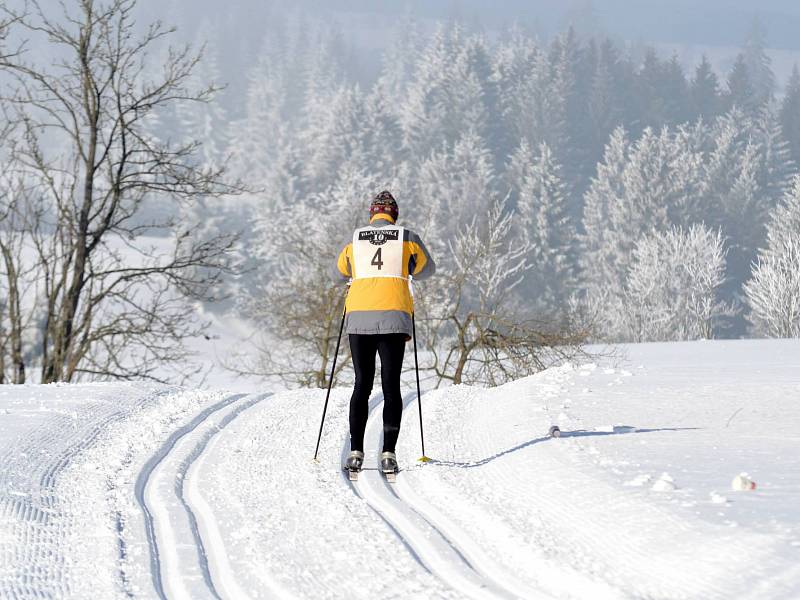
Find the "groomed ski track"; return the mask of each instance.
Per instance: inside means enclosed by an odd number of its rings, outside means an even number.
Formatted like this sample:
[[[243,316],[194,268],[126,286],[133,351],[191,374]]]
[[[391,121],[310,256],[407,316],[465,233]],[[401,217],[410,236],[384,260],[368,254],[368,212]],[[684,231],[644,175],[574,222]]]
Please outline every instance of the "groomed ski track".
[[[199,459],[213,437],[244,411],[272,394],[245,395],[239,394],[229,396],[203,410],[187,424],[175,430],[146,463],[136,479],[135,498],[144,513],[154,591],[160,599],[173,598],[178,599],[221,598],[220,590],[229,591],[228,597],[240,597],[238,588],[230,582],[227,568],[220,568],[216,578],[212,574],[211,564],[225,565],[224,552],[220,553],[215,543],[204,544],[203,533],[212,537],[212,542],[216,542],[215,525],[207,521],[208,515],[196,483],[189,475],[193,464]],[[202,507],[197,511],[193,510],[192,504]]]
[[[347,473],[343,472],[344,481],[379,514],[416,557],[427,569],[465,597],[476,599],[497,598],[551,598],[540,591],[535,593],[517,581],[515,577],[503,569],[464,534],[458,531],[442,516],[424,505],[407,484],[404,472],[399,473],[395,484],[388,483],[378,468],[369,468],[369,461],[380,453],[375,441],[381,441],[382,415],[380,409],[383,398],[380,394],[371,402],[365,437],[367,468],[361,473],[357,482],[351,482]],[[405,414],[416,413],[416,392],[405,395]],[[349,450],[349,441],[345,440],[342,450],[343,461]],[[415,468],[406,466],[405,470]]]

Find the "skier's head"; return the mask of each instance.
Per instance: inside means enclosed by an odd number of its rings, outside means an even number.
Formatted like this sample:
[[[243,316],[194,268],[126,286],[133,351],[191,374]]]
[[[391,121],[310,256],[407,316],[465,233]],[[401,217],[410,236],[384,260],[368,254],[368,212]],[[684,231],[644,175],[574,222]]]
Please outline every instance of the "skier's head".
[[[388,217],[392,222],[396,222],[399,215],[399,210],[396,202],[392,194],[388,191],[384,190],[377,194],[372,201],[370,205],[370,222],[377,219],[379,215],[384,218]]]

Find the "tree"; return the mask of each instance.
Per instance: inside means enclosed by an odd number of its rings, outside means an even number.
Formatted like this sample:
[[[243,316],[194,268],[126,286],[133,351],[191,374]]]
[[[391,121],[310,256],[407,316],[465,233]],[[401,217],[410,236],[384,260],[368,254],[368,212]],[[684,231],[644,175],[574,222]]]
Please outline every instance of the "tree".
[[[800,230],[800,175],[796,175],[793,179],[791,186],[787,188],[782,200],[773,211],[767,229],[768,251],[775,251],[779,248],[784,248],[788,240],[796,239]]]
[[[718,115],[721,108],[720,91],[719,80],[710,63],[706,55],[704,53],[700,63],[696,68],[694,77],[691,82],[690,89],[690,94],[693,114],[695,119],[700,118],[707,122],[711,120]]]
[[[795,62],[791,75],[786,87],[785,94],[781,102],[780,115],[780,120],[781,128],[791,150],[792,158],[796,164],[800,164],[800,70]]]
[[[743,54],[739,54],[736,58],[734,65],[727,79],[727,89],[725,97],[728,108],[737,107],[749,114],[753,114],[758,106],[758,99],[752,78],[748,68],[747,62]]]
[[[602,149],[614,129],[622,124],[624,116],[624,108],[622,94],[620,94],[620,82],[615,75],[618,61],[615,48],[607,39],[598,49],[597,63],[592,78],[588,101],[588,109],[592,148],[591,156],[597,159],[602,158]]]
[[[229,270],[234,234],[197,239],[192,229],[180,226],[173,218],[142,214],[147,199],[157,197],[166,203],[191,203],[196,197],[238,192],[241,186],[225,182],[224,168],[198,168],[199,141],[177,144],[153,139],[146,131],[146,116],[153,111],[168,110],[181,100],[210,101],[217,88],[190,89],[191,77],[201,59],[187,47],[171,50],[156,76],[147,63],[148,51],[173,31],[156,22],[141,30],[133,22],[136,0],[64,3],[59,21],[34,0],[31,14],[18,14],[5,6],[3,10],[27,36],[42,36],[60,59],[55,67],[41,67],[17,57],[4,59],[0,67],[13,83],[2,101],[22,130],[10,151],[12,171],[25,181],[35,202],[27,202],[24,222],[35,266],[34,279],[39,285],[35,306],[40,309],[34,333],[42,382],[71,381],[79,377],[142,379],[159,379],[165,365],[182,365],[189,355],[184,342],[203,328],[195,323],[192,299],[204,297]]]
[[[742,51],[743,62],[747,68],[747,72],[755,94],[755,103],[759,105],[772,100],[775,88],[775,77],[771,67],[771,60],[766,51],[766,32],[760,20],[756,17],[753,21]]]
[[[495,192],[496,178],[491,155],[483,140],[474,132],[468,132],[449,150],[444,146],[438,151],[433,153],[419,166],[415,180],[409,213],[419,218],[419,232],[436,256],[446,251],[448,242],[456,233],[459,228],[468,223],[474,214],[485,213]]]
[[[562,175],[562,169],[547,144],[541,143],[535,160],[518,185],[519,193],[517,216],[521,237],[529,249],[527,255],[529,264],[524,287],[531,306],[543,313],[557,313],[574,285],[574,241],[577,234],[567,211],[566,200],[566,188]]]
[[[694,225],[687,231],[680,227],[674,227],[662,233],[654,231],[637,241],[627,278],[624,311],[630,339],[640,341],[707,339],[712,338],[723,318],[732,315],[731,307],[719,299],[719,289],[725,278],[725,253],[721,233],[712,231],[701,225]]]
[[[749,318],[756,332],[767,337],[793,338],[800,337],[800,243],[796,237],[781,238],[765,252],[760,253],[757,261],[753,267],[752,278],[745,284],[744,288],[751,311]]]
[[[630,141],[624,128],[618,127],[612,134],[606,146],[603,161],[597,165],[597,173],[585,195],[583,225],[585,232],[580,238],[581,246],[580,261],[582,285],[588,290],[589,296],[599,296],[613,288],[615,293],[621,293],[621,283],[615,287],[614,282],[621,279],[620,272],[624,272],[625,251],[621,247],[615,224],[611,224],[611,205],[622,200],[625,190],[623,176],[628,160]]]

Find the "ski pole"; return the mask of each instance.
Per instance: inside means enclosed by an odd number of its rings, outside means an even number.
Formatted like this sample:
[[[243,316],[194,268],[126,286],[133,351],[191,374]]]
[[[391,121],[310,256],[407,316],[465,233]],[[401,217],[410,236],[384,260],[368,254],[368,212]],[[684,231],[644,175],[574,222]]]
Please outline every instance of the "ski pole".
[[[416,381],[418,396],[418,403],[420,427],[422,454],[421,458],[418,460],[421,462],[428,462],[432,460],[425,455],[422,409],[418,362],[415,321],[415,313],[412,311],[412,331],[414,350]]]
[[[319,430],[319,433],[314,456],[314,461],[317,461],[318,452],[324,425],[324,422],[330,395],[341,340],[346,313],[346,306],[343,312],[338,335],[336,348],[333,361],[323,412]]]

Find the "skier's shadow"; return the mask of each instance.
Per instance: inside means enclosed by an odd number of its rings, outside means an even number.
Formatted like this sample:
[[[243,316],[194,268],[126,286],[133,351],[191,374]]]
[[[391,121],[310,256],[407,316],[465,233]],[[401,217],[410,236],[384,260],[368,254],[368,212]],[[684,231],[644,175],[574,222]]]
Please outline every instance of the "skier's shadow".
[[[630,426],[614,426],[613,431],[596,431],[584,430],[562,431],[559,438],[582,437],[596,437],[613,435],[632,434],[638,434],[660,432],[666,432],[687,431],[701,429],[696,427],[672,428],[638,428]],[[507,455],[531,446],[554,439],[549,436],[543,436],[528,441],[488,457],[476,461],[464,462],[431,459],[430,463],[461,468],[470,468],[479,467]]]

